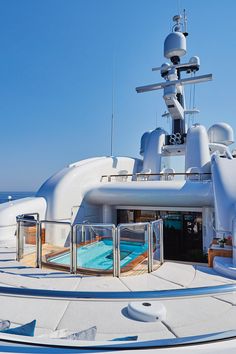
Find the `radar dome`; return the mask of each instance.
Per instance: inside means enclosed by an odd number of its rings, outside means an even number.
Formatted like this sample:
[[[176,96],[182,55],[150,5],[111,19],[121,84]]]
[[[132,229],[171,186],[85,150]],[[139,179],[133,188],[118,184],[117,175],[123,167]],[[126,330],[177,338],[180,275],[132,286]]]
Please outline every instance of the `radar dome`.
[[[208,129],[208,135],[210,144],[211,143],[219,143],[227,146],[233,143],[234,141],[234,135],[232,127],[229,124],[225,123],[216,123]]]
[[[176,56],[180,57],[185,55],[186,53],[186,38],[182,32],[171,32],[166,38],[164,44],[164,56],[169,59],[172,57]]]

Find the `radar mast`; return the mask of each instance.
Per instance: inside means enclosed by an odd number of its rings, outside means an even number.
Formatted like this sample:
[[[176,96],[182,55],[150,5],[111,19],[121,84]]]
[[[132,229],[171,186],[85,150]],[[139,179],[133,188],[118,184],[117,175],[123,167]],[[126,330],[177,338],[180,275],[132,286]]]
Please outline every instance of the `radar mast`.
[[[172,28],[172,32],[168,34],[164,42],[164,57],[171,61],[163,64],[159,67],[152,68],[152,71],[160,71],[161,76],[165,81],[163,82],[135,88],[138,93],[147,92],[155,90],[163,89],[163,96],[168,112],[165,116],[168,114],[172,119],[172,137],[178,135],[178,144],[183,143],[186,135],[186,127],[185,116],[194,111],[189,111],[186,107],[184,93],[184,85],[204,82],[212,80],[212,74],[182,78],[181,73],[192,74],[199,70],[200,66],[200,59],[196,56],[191,57],[188,63],[181,63],[181,58],[187,54],[187,48],[186,37],[188,36],[187,29],[187,18],[184,10],[184,15],[175,15],[173,18],[174,24]],[[176,144],[176,139],[170,139],[169,144]]]

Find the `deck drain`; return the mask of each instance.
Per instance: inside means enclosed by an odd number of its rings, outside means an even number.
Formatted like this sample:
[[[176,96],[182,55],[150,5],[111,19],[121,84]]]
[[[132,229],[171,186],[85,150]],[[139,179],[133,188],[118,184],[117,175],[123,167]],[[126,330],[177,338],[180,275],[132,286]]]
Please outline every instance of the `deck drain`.
[[[132,302],[130,303],[129,303],[127,308],[130,318],[141,321],[146,322],[153,322],[165,320],[166,316],[166,309],[164,305],[162,303],[158,302]]]

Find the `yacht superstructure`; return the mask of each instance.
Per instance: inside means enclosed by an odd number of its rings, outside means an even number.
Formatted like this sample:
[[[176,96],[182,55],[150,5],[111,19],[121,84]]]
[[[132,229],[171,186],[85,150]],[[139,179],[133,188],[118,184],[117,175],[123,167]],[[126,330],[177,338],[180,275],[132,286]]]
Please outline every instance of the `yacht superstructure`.
[[[169,352],[182,352],[190,342],[192,354],[201,346],[203,353],[231,351],[236,346],[235,333],[236,323],[234,319],[236,264],[235,242],[236,238],[236,190],[234,184],[236,173],[236,160],[228,147],[234,142],[233,129],[226,123],[217,123],[208,129],[200,124],[187,125],[187,115],[198,112],[185,107],[184,85],[202,83],[212,79],[212,74],[196,75],[200,68],[200,59],[195,55],[187,62],[180,62],[187,52],[186,14],[174,16],[173,30],[164,41],[164,57],[170,61],[152,69],[160,72],[163,82],[137,87],[136,92],[141,93],[156,90],[163,90],[163,96],[168,112],[164,114],[172,119],[172,130],[168,132],[161,128],[145,132],[141,139],[140,154],[142,158],[112,156],[91,158],[73,163],[49,178],[40,188],[34,197],[5,203],[0,206],[0,246],[2,251],[0,282],[0,294],[10,314],[10,308],[19,308],[28,302],[30,306],[30,316],[18,316],[19,320],[13,321],[14,316],[0,311],[0,316],[11,317],[12,322],[19,323],[38,317],[39,322],[37,338],[27,338],[0,333],[0,344],[17,342],[19,346],[39,346],[41,350],[53,350],[60,345],[63,352],[84,351],[135,350],[162,352],[169,346]],[[98,329],[97,341],[72,341],[62,330],[66,328],[66,334],[94,326]],[[176,171],[171,163],[178,156],[184,157],[184,172]],[[49,325],[46,317],[50,310],[50,301],[57,311],[56,320]],[[44,308],[41,314],[36,311],[38,300]],[[105,327],[101,320],[102,315],[107,320],[112,322]],[[85,315],[90,308],[94,311],[92,315]],[[78,321],[74,312],[82,313]],[[115,322],[108,316],[114,312]],[[209,308],[209,319],[204,315]],[[220,314],[222,321],[215,321]],[[16,261],[13,259],[16,246]],[[199,314],[194,310],[199,307]]]

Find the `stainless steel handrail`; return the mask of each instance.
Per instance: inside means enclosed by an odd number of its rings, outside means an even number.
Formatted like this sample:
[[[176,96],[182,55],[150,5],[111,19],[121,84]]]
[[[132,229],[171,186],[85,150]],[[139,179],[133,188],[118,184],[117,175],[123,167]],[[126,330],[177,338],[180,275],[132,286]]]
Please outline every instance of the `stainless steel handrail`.
[[[46,223],[56,224],[60,224],[71,225],[71,223],[69,222],[63,221],[49,220],[41,220],[40,222],[41,224]]]
[[[161,177],[166,176],[184,176],[188,177],[193,176],[198,176],[200,181],[201,181],[203,176],[211,176],[211,173],[191,172],[190,173],[186,172],[181,173],[177,172],[163,173],[148,173],[136,172],[138,173],[120,174],[101,175],[101,180],[102,182],[103,178],[107,178],[108,182],[111,182],[112,178],[115,177],[134,177],[135,181],[137,180],[137,177],[144,176],[144,177],[157,176]]]

